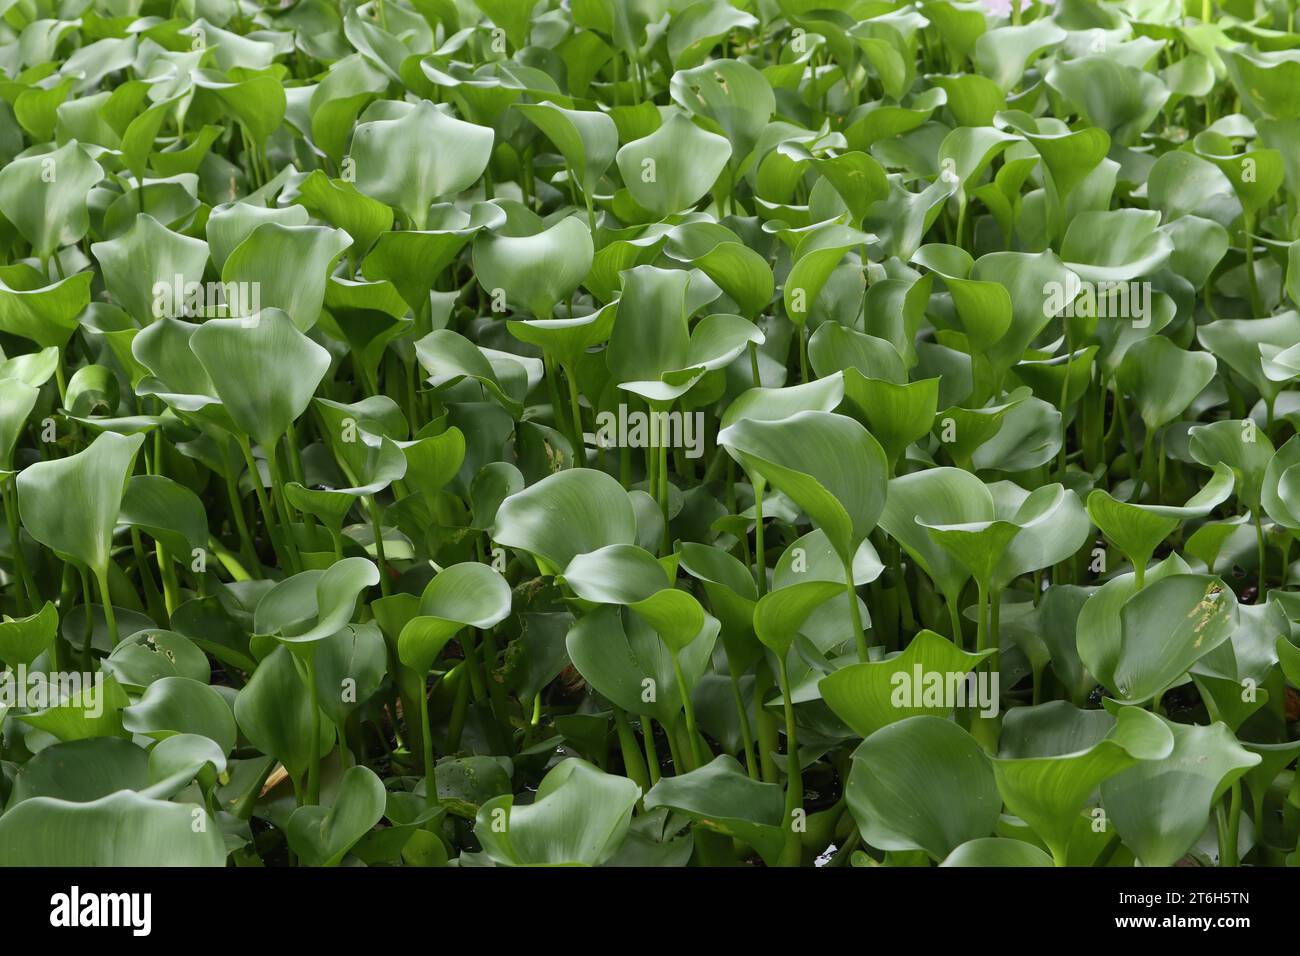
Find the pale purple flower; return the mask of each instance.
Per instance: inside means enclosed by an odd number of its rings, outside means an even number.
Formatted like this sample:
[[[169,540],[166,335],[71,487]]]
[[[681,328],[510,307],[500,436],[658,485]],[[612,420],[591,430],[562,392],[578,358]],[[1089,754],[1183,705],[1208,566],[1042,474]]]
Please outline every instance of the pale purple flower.
[[[982,0],[987,11],[994,16],[1009,18],[1011,15],[1011,8],[1012,0]],[[1022,13],[1029,5],[1029,0],[1021,0],[1021,7]],[[1054,4],[1054,0],[1041,0],[1042,3],[1049,6]]]

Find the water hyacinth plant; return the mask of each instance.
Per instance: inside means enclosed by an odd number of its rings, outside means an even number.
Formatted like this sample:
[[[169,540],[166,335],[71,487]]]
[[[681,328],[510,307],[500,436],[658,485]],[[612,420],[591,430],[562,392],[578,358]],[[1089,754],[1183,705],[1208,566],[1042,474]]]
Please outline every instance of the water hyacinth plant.
[[[1300,568],[1300,145],[1300,40],[1293,3],[1262,0],[291,0],[23,0],[0,4],[0,858],[3,866],[1300,866]]]

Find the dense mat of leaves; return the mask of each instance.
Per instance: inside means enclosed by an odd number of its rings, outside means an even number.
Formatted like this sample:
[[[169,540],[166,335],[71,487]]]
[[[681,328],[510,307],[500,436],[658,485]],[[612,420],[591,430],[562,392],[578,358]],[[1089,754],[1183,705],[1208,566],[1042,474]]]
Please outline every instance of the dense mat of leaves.
[[[1298,593],[1291,545],[1300,524],[1300,39],[1289,0],[1062,0],[997,6],[954,0],[283,0],[0,0],[0,581],[0,864],[345,865],[1284,865],[1300,862]]]

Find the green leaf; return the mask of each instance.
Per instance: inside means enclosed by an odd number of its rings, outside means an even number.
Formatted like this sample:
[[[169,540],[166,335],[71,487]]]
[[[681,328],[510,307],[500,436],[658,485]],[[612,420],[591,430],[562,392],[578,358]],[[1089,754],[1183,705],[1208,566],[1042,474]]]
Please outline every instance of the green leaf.
[[[513,796],[504,795],[485,802],[478,811],[474,831],[488,856],[498,865],[511,866],[599,865],[611,857],[627,834],[634,805],[640,797],[640,788],[627,778],[607,774],[583,760],[571,758],[557,765],[543,777],[532,803],[515,807]]]
[[[701,66],[690,69],[679,69],[670,79],[669,92],[674,102],[690,113],[705,117],[720,129],[731,145],[729,158],[734,169],[741,167],[748,157],[776,109],[775,96],[764,74],[748,62],[737,59],[714,59]]]
[[[1068,268],[1087,282],[1127,282],[1158,271],[1167,261],[1173,250],[1173,244],[1167,235],[1159,230],[1160,214],[1153,211],[1133,209],[1083,212],[1071,219],[1061,246],[1061,256]]]
[[[429,373],[428,382],[436,388],[456,383],[467,377],[476,381],[514,417],[519,417],[522,412],[522,393],[526,388],[515,388],[507,392],[508,380],[504,385],[498,376],[497,369],[482,350],[463,336],[448,329],[439,329],[429,333],[415,344],[416,354],[421,366]]]
[[[250,318],[209,320],[196,328],[189,343],[235,425],[265,449],[273,449],[279,438],[307,408],[315,391],[330,365],[329,353],[297,329],[289,316],[277,309],[268,309]],[[296,371],[291,377],[280,373],[286,366]]]
[[[1269,378],[1264,367],[1262,346],[1272,346],[1280,350],[1292,347],[1300,338],[1300,312],[1289,310],[1275,315],[1246,320],[1225,319],[1198,326],[1197,337],[1200,344],[1233,370],[1243,377],[1259,392],[1266,402],[1273,402],[1284,385]]]
[[[926,529],[932,539],[973,576],[980,585],[987,587],[995,569],[1002,560],[1006,550],[1020,530],[1015,523],[995,519],[994,521],[940,525],[925,524]]]
[[[1163,578],[1150,584],[1128,600],[1120,611],[1120,643],[1113,667],[1088,665],[1101,681],[1129,702],[1140,703],[1167,689],[1197,660],[1228,639],[1237,625],[1237,603],[1234,595],[1215,576],[1182,574]]]
[[[844,378],[846,397],[853,403],[884,450],[892,473],[909,445],[931,432],[937,410],[940,379],[930,378],[902,384],[866,377],[856,369],[848,369]]]
[[[662,372],[685,367],[690,344],[688,320],[691,309],[690,292],[693,284],[691,273],[680,270],[667,270],[652,266],[638,266],[623,273],[623,286],[607,356],[609,369],[619,383],[658,380]]]
[[[273,635],[287,645],[308,645],[326,639],[346,626],[355,613],[357,603],[364,590],[379,583],[379,569],[366,558],[348,557],[334,563],[325,570],[307,570],[277,583],[263,595],[254,612],[254,632],[260,635]]]
[[[94,277],[92,272],[82,272],[50,284],[39,271],[29,266],[19,264],[0,268],[0,330],[29,339],[41,346],[63,346],[77,329],[79,316],[90,302],[90,288]]]
[[[969,841],[956,848],[939,866],[948,867],[1053,867],[1053,859],[1030,843],[1015,839],[988,837]]]
[[[564,367],[573,368],[590,348],[609,339],[617,313],[617,303],[611,303],[588,315],[558,319],[508,320],[507,327],[513,336],[523,342],[533,345],[554,357],[556,362]]]
[[[393,221],[393,211],[382,203],[363,194],[350,182],[340,179],[330,179],[322,170],[315,170],[297,185],[293,201],[303,207],[314,216],[331,224],[353,240],[346,252],[354,268],[371,248],[379,237],[390,229]]]
[[[228,284],[237,283],[259,291],[257,299],[264,309],[274,309],[287,314],[299,331],[306,332],[317,322],[324,299],[328,276],[337,260],[352,243],[352,238],[340,230],[318,226],[294,226],[268,222],[258,226],[228,255],[222,268],[222,281]]]
[[[684,774],[663,778],[645,794],[644,803],[647,810],[664,807],[687,817],[699,826],[738,840],[754,848],[768,866],[777,866],[785,841],[783,792],[779,785],[751,780],[733,756],[720,755],[704,766]]]
[[[1185,520],[1206,515],[1230,496],[1234,484],[1232,470],[1225,464],[1216,465],[1213,476],[1202,489],[1182,506],[1147,505],[1120,501],[1103,489],[1096,489],[1089,494],[1086,505],[1089,516],[1099,529],[1129,557],[1138,573],[1142,574],[1157,546]]]
[[[507,220],[501,206],[490,203],[473,203],[467,212],[450,205],[434,205],[430,211],[427,231],[401,231],[383,232],[363,262],[362,271],[366,279],[389,279],[412,309],[417,311],[425,307],[436,278],[480,229],[497,227]]]
[[[285,117],[287,100],[283,84],[279,77],[271,72],[260,72],[235,66],[227,75],[208,69],[196,70],[193,74],[193,87],[202,92],[204,97],[219,102],[247,132],[255,144],[264,144],[282,123]]]
[[[1223,49],[1218,51],[1230,79],[1243,101],[1251,104],[1257,112],[1282,119],[1300,117],[1300,108],[1291,95],[1300,79],[1300,59],[1295,50],[1285,49],[1262,51],[1244,45],[1233,49]]]
[[[220,693],[210,686],[187,677],[168,676],[151,683],[139,701],[122,711],[122,726],[133,733],[163,739],[174,734],[193,734],[205,737],[215,742],[224,755],[234,749],[236,738],[236,724],[230,706]]]
[[[1300,467],[1300,438],[1294,436],[1270,457],[1261,482],[1261,502],[1265,511],[1273,521],[1291,530],[1300,530]]]
[[[548,100],[537,104],[516,103],[514,107],[550,139],[560,151],[587,198],[593,199],[601,177],[613,162],[618,148],[618,132],[615,122],[604,112],[566,109]]]
[[[126,737],[122,727],[121,712],[129,703],[126,693],[119,683],[110,676],[101,680],[97,675],[93,683],[84,677],[79,685],[70,686],[47,684],[49,698],[48,705],[41,710],[18,715],[18,720],[63,741],[105,736]]]
[[[992,834],[1002,806],[988,758],[976,740],[954,723],[936,716],[911,716],[874,732],[853,753],[853,761],[846,789],[846,800],[866,843],[886,851],[922,850],[939,862],[965,842]]]
[[[403,664],[420,673],[426,673],[444,646],[457,632],[466,627],[487,629],[495,626],[509,614],[512,602],[510,589],[501,575],[487,565],[468,562],[447,567],[431,580],[421,596],[418,614],[403,627],[398,642],[399,656]]]
[[[1062,95],[1090,125],[1104,129],[1120,145],[1129,145],[1150,126],[1169,97],[1169,91],[1160,78],[1105,54],[1098,54],[1053,63],[1045,77],[1047,84]]]
[[[104,661],[103,669],[117,678],[124,685],[144,688],[165,677],[187,678],[206,685],[211,679],[211,668],[204,652],[190,639],[176,632],[149,628],[124,637]]]
[[[260,225],[274,223],[284,226],[301,227],[308,225],[311,216],[304,207],[297,205],[281,207],[266,207],[247,201],[237,201],[216,206],[210,213],[204,228],[213,263],[218,270],[223,269],[228,258]]]
[[[1173,752],[1173,735],[1161,719],[1139,708],[1122,708],[1103,737],[1040,733],[1036,729],[1047,721],[1061,721],[1058,715],[1083,714],[1061,701],[1034,707],[1012,709],[1004,720],[1003,739],[1011,738],[1020,742],[992,761],[998,789],[1008,809],[1022,819],[1044,840],[1058,866],[1064,864],[1076,820],[1100,784],[1142,760],[1158,761]]]
[[[89,803],[122,790],[144,790],[148,785],[148,755],[143,749],[128,741],[114,737],[96,737],[54,744],[45,748],[20,767],[14,778],[14,786],[9,801],[10,809],[22,801],[38,797],[50,798],[77,803]]]
[[[1144,761],[1102,783],[1102,798],[1108,815],[1125,844],[1131,848],[1144,866],[1172,866],[1189,850],[1204,830],[1215,804],[1232,783],[1261,761],[1260,756],[1243,748],[1225,725],[1220,722],[1207,727],[1166,722],[1174,743],[1171,753],[1162,759]]]
[[[578,672],[603,696],[622,709],[631,713],[651,715],[667,727],[679,719],[682,705],[681,690],[676,679],[670,649],[646,620],[613,606],[603,606],[579,618],[566,636],[565,644],[569,656]],[[699,648],[705,649],[704,660],[713,647],[708,640],[699,642]],[[689,647],[681,656],[689,657],[695,648]],[[654,694],[644,693],[652,686]],[[686,667],[679,662],[685,676]]]
[[[1116,378],[1121,389],[1132,397],[1148,429],[1157,429],[1177,419],[1214,378],[1217,368],[1215,357],[1205,352],[1183,350],[1163,336],[1154,335],[1134,343],[1125,353]]]
[[[225,754],[210,737],[180,733],[166,737],[153,747],[149,754],[148,765],[150,783],[146,795],[160,797],[178,792],[196,780],[204,791],[211,791],[218,780],[217,775],[225,773],[228,766]]]
[[[209,531],[203,503],[193,491],[173,480],[160,475],[135,475],[128,480],[118,519],[121,523],[143,530],[166,547],[172,559],[190,565],[193,550],[205,548],[208,543]]]
[[[880,517],[881,527],[902,546],[950,601],[956,601],[961,588],[970,576],[970,571],[933,540],[921,521],[934,526],[989,521],[995,517],[993,498],[985,484],[973,475],[960,469],[939,467],[895,478],[889,482],[886,506]]]
[[[11,618],[6,615],[0,626],[0,659],[12,668],[22,665],[29,665],[53,643],[57,634],[59,618],[54,604],[48,600],[38,612],[26,617]]]
[[[665,640],[675,655],[697,636],[704,625],[703,610],[695,599],[684,592],[674,590],[672,581],[661,564],[647,551],[634,545],[615,544],[584,554],[575,555],[565,568],[561,578],[579,598],[596,603],[627,605],[642,616]]]
[[[356,165],[356,185],[358,190],[399,210],[420,230],[426,228],[431,204],[436,200],[461,193],[478,180],[487,166],[494,140],[494,130],[454,118],[427,100],[404,108],[396,117],[361,123],[354,129],[351,156]]]
[[[151,216],[141,213],[129,230],[110,241],[92,244],[91,249],[102,268],[109,293],[118,304],[139,323],[144,325],[163,315],[180,316],[184,308],[187,284],[202,281],[209,249],[205,242],[172,232]]]
[[[660,218],[682,211],[692,206],[711,189],[732,155],[732,145],[727,139],[704,130],[692,122],[684,112],[675,111],[653,133],[624,145],[616,154],[616,162],[626,187],[637,204]]]
[[[739,420],[722,430],[717,441],[749,471],[758,473],[798,503],[827,535],[846,566],[850,562],[858,545],[874,528],[885,507],[888,466],[884,451],[871,435],[853,419],[822,411],[805,411],[779,421]]]
[[[262,659],[246,685],[238,691],[233,709],[240,731],[257,750],[280,761],[294,781],[300,786],[313,757],[311,736],[312,716],[307,689],[289,647],[279,646]],[[315,743],[315,756],[322,756],[332,748],[334,741],[334,727],[321,720],[321,735]]]
[[[821,680],[818,688],[827,705],[860,737],[867,738],[882,727],[919,714],[945,717],[953,711],[952,699],[946,695],[954,680],[960,678],[962,690],[966,691],[965,676],[993,653],[992,649],[973,654],[961,650],[950,641],[930,630],[921,630],[901,653],[885,660],[852,664],[835,671]],[[931,686],[933,692],[926,694],[926,686]],[[977,704],[971,697],[970,706]]]
[[[329,806],[311,805],[297,807],[287,822],[286,833],[290,845],[306,865],[331,867],[339,864],[347,854],[384,816],[386,796],[383,784],[374,772],[363,766],[353,766],[343,772]]]
[[[1274,455],[1273,446],[1266,433],[1260,434],[1253,420],[1231,421],[1224,420],[1205,425],[1194,426],[1188,430],[1190,455],[1200,464],[1217,469],[1225,466],[1231,469],[1236,495],[1245,506],[1253,510],[1259,507],[1265,471]]]
[[[755,634],[764,645],[783,658],[788,653],[801,627],[816,608],[831,598],[844,592],[843,583],[828,581],[805,581],[769,592],[759,599],[754,608],[753,622]]]
[[[474,0],[475,3],[494,24],[504,30],[512,48],[518,50],[526,45],[531,28],[530,11],[527,4],[514,3],[509,0]]]
[[[1241,216],[1242,206],[1235,194],[1231,181],[1214,164],[1187,151],[1173,150],[1160,157],[1151,168],[1148,190],[1152,207],[1160,210],[1167,221],[1190,215],[1206,217],[1228,228]]]
[[[379,689],[387,672],[388,665],[386,648],[381,630],[373,622],[344,627],[317,644],[313,658],[318,698],[321,708],[336,726],[342,726],[350,714],[366,703]]]
[[[59,248],[81,241],[89,229],[87,194],[104,176],[104,170],[74,139],[52,152],[42,155],[31,155],[8,162],[0,172],[0,211],[32,246],[33,253],[44,261]]]
[[[795,251],[795,262],[784,284],[783,297],[787,313],[796,326],[804,324],[837,265],[848,250],[865,245],[874,238],[870,235],[836,223],[832,223],[806,234],[800,241]]]
[[[1236,155],[1228,138],[1209,131],[1204,131],[1193,140],[1193,149],[1220,169],[1232,184],[1245,213],[1252,215],[1272,202],[1284,178],[1283,156],[1279,151],[1272,149],[1259,149]]]
[[[48,797],[27,799],[0,817],[0,866],[124,867],[197,866],[221,867],[225,864],[226,850],[221,830],[205,811],[192,805],[158,800],[125,790],[89,802],[75,803]],[[203,819],[205,826],[195,827],[195,819]]]
[[[547,563],[552,573],[559,573],[576,555],[588,553],[611,544],[633,544],[636,539],[636,521],[631,499],[616,479],[595,470],[579,468],[556,473],[505,499],[497,511],[491,538],[499,544],[527,552]]]
[[[522,309],[536,319],[550,319],[557,302],[571,296],[591,268],[594,250],[589,228],[577,217],[567,217],[545,230],[529,236],[507,236],[482,232],[474,241],[473,260],[477,281],[491,297],[502,289],[508,309]]]
[[[83,451],[65,458],[34,463],[17,476],[18,501],[23,523],[34,539],[57,552],[88,567],[98,576],[104,577],[109,562],[113,531],[117,522],[128,477],[144,437],[140,435],[124,436],[104,431]]]
[[[1012,89],[1024,73],[1026,66],[1046,51],[1057,46],[1066,39],[1067,34],[1049,18],[1043,18],[1024,26],[1005,26],[985,32],[978,37],[974,46],[974,62],[978,72],[993,79],[1004,92]]]
[[[1056,484],[1041,486],[1030,493],[1011,482],[996,482],[989,486],[999,516],[1018,526],[1019,530],[1008,546],[991,579],[991,587],[1003,589],[1020,575],[1052,566],[1076,553],[1087,541],[1091,527],[1088,517],[1076,494]]]

